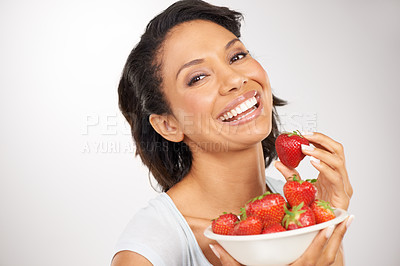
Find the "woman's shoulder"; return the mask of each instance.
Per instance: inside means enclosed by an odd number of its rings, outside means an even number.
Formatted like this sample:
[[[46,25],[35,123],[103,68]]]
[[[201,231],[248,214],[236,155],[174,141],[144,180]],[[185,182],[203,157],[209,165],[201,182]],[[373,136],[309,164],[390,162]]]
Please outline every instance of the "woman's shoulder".
[[[125,251],[121,251],[116,254],[115,255],[112,261],[111,266],[132,266],[137,265],[148,266],[152,266],[153,264],[147,259],[143,256],[135,252],[124,250]]]
[[[179,222],[177,214],[169,202],[168,196],[163,192],[156,197],[148,201],[148,205],[140,209],[135,213],[127,225],[120,238],[119,242],[123,241],[127,241],[127,239],[136,240],[141,240],[141,243],[152,240],[156,237],[158,239],[165,238],[169,231],[177,231],[177,225]]]
[[[136,259],[144,259],[149,261],[154,265],[173,265],[177,262],[181,263],[184,258],[187,247],[187,243],[184,237],[184,227],[181,223],[179,215],[175,209],[173,204],[169,198],[165,193],[162,193],[149,201],[147,206],[136,212],[121,235],[115,247],[114,254],[122,253],[117,256],[129,260],[136,256]],[[123,251],[132,251],[128,252],[120,253]]]
[[[153,198],[148,201],[146,206],[138,210],[133,216],[129,224],[134,223],[132,224],[144,222],[145,220],[149,221],[151,226],[151,223],[160,222],[160,220],[166,216],[172,215],[174,213],[171,213],[170,208],[168,205],[168,199],[165,193],[160,193],[160,194]]]

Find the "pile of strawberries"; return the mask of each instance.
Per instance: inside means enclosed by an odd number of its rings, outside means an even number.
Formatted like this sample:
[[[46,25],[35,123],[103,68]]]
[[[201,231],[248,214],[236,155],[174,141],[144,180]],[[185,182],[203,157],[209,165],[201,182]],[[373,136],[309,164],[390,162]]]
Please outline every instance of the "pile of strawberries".
[[[328,221],[336,217],[329,203],[321,200],[315,199],[316,189],[313,183],[316,180],[300,180],[294,175],[293,181],[289,181],[285,184],[283,189],[287,202],[281,194],[268,192],[247,202],[241,210],[240,216],[230,213],[225,213],[212,221],[212,231],[217,234],[228,235],[246,235],[265,234],[296,229],[309,226]]]
[[[315,198],[317,190],[314,184],[317,180],[299,180],[295,174],[291,181],[287,181],[283,188],[284,195],[286,199],[280,194],[267,192],[260,196],[253,199],[246,203],[239,216],[231,213],[225,213],[212,221],[212,231],[217,234],[228,235],[248,235],[265,234],[297,229],[325,222],[335,218],[335,214],[329,203]],[[298,134],[288,133],[279,136],[275,145],[278,151],[278,145],[286,145],[286,147],[290,147],[289,151],[281,152],[277,154],[284,164],[287,160],[282,160],[289,152],[291,157],[297,153],[298,162],[293,163],[297,166],[304,157],[299,155],[301,148],[296,142],[302,136]],[[304,144],[304,139],[300,139]],[[292,142],[289,146],[287,142]]]

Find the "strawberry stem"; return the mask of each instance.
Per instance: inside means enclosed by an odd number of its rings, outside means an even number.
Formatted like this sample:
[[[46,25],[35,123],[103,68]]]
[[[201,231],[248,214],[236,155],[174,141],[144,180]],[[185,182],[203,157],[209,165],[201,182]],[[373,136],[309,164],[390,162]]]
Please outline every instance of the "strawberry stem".
[[[298,136],[302,138],[304,138],[300,132],[299,130],[295,130],[295,131],[288,133],[290,132],[286,133],[288,136],[289,137],[294,136]]]

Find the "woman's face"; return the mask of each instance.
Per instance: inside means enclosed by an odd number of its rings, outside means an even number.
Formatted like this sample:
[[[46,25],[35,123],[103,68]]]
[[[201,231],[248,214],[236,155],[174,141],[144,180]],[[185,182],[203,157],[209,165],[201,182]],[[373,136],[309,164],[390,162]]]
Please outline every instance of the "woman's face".
[[[169,32],[160,52],[159,57],[163,81],[162,88],[172,110],[173,115],[184,135],[184,141],[191,146],[199,146],[205,149],[241,149],[258,143],[266,137],[271,132],[272,106],[272,94],[267,74],[260,64],[250,56],[244,44],[231,32],[219,25],[208,21],[196,20],[183,23],[175,27]]]

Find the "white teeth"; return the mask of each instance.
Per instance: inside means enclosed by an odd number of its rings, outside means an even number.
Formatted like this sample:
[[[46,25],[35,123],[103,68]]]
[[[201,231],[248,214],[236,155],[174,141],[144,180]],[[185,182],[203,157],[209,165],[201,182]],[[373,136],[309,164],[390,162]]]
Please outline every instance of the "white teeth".
[[[239,105],[235,108],[229,111],[223,115],[221,115],[220,119],[223,121],[229,119],[238,115],[250,109],[251,108],[256,109],[255,105],[257,104],[257,101],[255,97],[252,97]]]
[[[242,105],[241,103],[239,107],[241,108],[242,112],[245,112],[248,108],[245,101],[244,103],[243,101]]]
[[[248,108],[251,108],[254,104],[251,100],[250,101],[246,101],[245,103]]]

